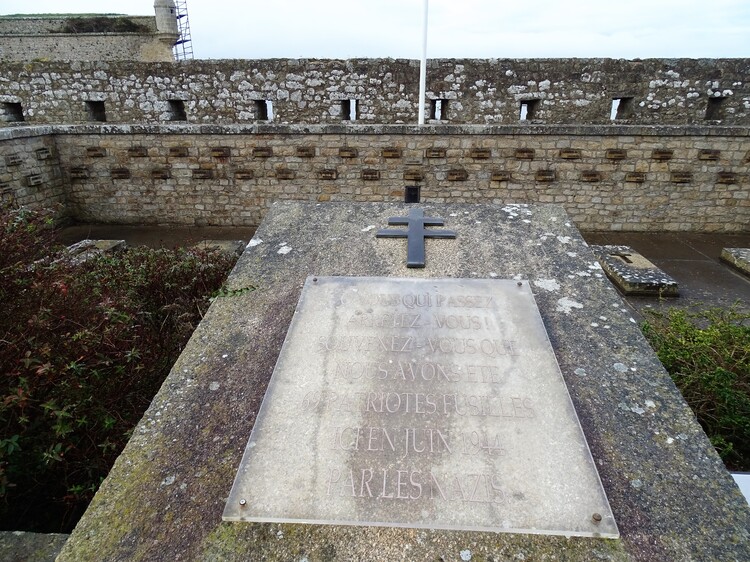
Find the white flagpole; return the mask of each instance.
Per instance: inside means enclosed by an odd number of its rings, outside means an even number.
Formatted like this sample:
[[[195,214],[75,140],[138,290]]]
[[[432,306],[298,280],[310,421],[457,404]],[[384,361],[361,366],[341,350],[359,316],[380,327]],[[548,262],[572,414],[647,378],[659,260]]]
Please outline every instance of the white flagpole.
[[[420,65],[420,81],[419,102],[418,125],[424,125],[425,106],[426,84],[426,65],[427,43],[428,6],[428,0],[424,0],[423,38],[422,55]]]

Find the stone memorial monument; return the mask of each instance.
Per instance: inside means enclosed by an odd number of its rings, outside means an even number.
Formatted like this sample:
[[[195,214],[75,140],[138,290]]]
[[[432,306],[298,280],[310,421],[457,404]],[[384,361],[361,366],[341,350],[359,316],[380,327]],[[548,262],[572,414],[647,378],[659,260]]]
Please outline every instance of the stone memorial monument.
[[[635,319],[562,209],[554,206],[275,203],[228,280],[231,295],[215,300],[61,554],[59,560],[530,560],[750,560],[750,509],[677,390],[640,333]],[[450,231],[456,238],[424,236],[432,230]]]

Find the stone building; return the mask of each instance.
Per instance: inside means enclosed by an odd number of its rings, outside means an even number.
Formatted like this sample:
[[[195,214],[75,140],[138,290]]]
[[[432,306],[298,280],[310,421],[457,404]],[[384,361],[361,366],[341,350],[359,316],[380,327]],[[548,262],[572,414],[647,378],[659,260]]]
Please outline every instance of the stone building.
[[[23,14],[0,16],[0,62],[19,61],[25,62],[38,61],[83,60],[113,61],[124,60],[148,62],[166,62],[173,61],[172,47],[178,38],[174,4],[172,0],[155,0],[155,16],[133,16],[117,14],[95,14],[85,15],[63,14],[49,14],[41,16]]]

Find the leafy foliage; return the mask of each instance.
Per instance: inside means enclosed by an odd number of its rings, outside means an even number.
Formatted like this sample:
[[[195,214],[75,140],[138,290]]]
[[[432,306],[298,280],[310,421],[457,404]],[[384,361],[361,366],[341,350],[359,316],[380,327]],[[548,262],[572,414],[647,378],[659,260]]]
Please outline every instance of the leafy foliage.
[[[643,325],[643,331],[698,419],[704,430],[730,470],[750,471],[750,314],[735,307],[728,309],[708,309],[697,313],[675,308],[666,313],[652,312],[650,321]]]
[[[7,209],[0,210],[0,300],[5,306],[0,319],[0,429],[0,526],[4,529],[46,531],[70,531],[125,444],[209,304],[211,294],[218,292],[236,257],[214,251],[135,248],[110,256],[100,256],[77,265],[52,248],[55,234],[49,214]]]

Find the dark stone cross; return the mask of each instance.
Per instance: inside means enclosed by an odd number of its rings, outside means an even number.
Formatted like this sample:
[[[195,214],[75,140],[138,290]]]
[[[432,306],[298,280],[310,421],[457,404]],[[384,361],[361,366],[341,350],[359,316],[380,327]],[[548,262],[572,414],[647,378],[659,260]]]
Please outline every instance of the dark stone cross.
[[[419,208],[411,208],[407,217],[390,217],[387,223],[392,226],[399,225],[408,225],[408,230],[380,229],[375,236],[381,238],[407,238],[407,268],[425,268],[425,238],[457,238],[454,230],[426,230],[425,226],[444,226],[444,220],[439,218],[424,217],[424,211]]]
[[[629,253],[619,252],[609,253],[610,256],[617,257],[621,258],[624,262],[628,264],[633,263],[629,256],[633,255]]]

